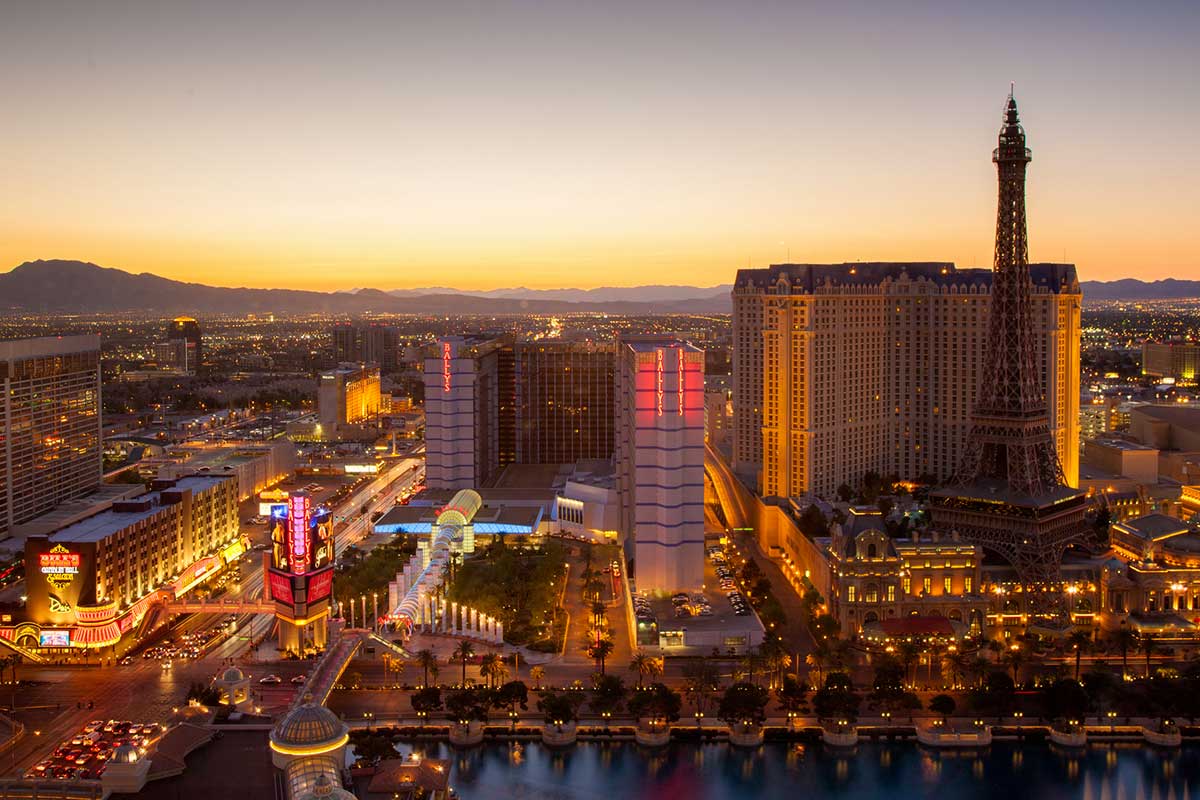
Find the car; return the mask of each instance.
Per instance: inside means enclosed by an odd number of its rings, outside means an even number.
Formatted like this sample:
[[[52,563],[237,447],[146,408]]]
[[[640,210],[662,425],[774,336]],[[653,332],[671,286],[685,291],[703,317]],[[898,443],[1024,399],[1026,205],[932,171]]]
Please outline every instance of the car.
[[[701,606],[697,611],[698,616],[712,616],[714,612],[710,606]]]
[[[297,685],[301,685],[307,682],[307,676],[301,674],[293,677],[290,681],[293,684]]]
[[[277,675],[272,674],[259,679],[259,684],[278,684],[282,683],[282,679]]]
[[[693,616],[690,611],[686,605],[675,608],[675,618],[685,618]]]

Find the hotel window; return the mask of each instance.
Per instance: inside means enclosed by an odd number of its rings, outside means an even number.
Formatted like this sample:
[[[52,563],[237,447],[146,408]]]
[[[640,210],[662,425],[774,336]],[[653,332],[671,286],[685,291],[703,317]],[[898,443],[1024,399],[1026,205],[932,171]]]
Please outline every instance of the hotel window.
[[[895,588],[896,588],[894,584],[889,584],[886,589],[887,601],[890,602],[895,602]]]
[[[911,577],[903,577],[903,583],[902,587],[904,595],[911,595]]]
[[[856,585],[849,585],[847,588],[847,601],[850,603],[854,603],[856,599]]]
[[[943,578],[943,593],[948,595],[952,593],[952,578],[948,576]]]
[[[964,579],[964,593],[969,594],[972,590],[972,577],[966,576]]]
[[[925,577],[922,581],[923,594],[927,595],[931,594],[931,577]]]

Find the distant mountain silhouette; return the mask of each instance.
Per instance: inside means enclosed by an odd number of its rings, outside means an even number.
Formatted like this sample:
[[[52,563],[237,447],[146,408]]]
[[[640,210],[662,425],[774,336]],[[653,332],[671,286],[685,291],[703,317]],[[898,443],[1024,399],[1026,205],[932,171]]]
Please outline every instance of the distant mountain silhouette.
[[[1097,281],[1083,281],[1081,286],[1085,300],[1137,300],[1162,299],[1200,298],[1200,281],[1193,280],[1165,279],[1150,282],[1127,278],[1107,282]]]
[[[523,287],[476,291],[461,290],[444,287],[436,287],[390,290],[390,294],[399,297],[433,294],[465,294],[482,297],[536,300],[558,300],[572,302],[637,302],[676,301],[700,299],[706,300],[719,296],[727,297],[732,289],[732,283],[708,287],[700,287],[688,285],[646,285],[630,287],[600,287],[592,289],[563,288],[555,289],[531,289]]]
[[[282,289],[228,288],[171,280],[148,273],[135,274],[86,262],[59,260],[40,260],[25,263],[0,276],[0,311],[20,311],[40,313],[91,313],[135,311],[166,315],[178,313],[337,313],[494,314],[600,312],[615,314],[683,313],[729,313],[731,304],[727,287],[697,290],[697,295],[690,297],[671,291],[661,300],[651,292],[642,293],[640,301],[603,300],[599,297],[575,302],[547,297],[492,296],[441,289],[401,296],[375,289],[331,293]],[[692,287],[656,287],[674,290]],[[636,290],[608,290],[627,291],[638,297]]]

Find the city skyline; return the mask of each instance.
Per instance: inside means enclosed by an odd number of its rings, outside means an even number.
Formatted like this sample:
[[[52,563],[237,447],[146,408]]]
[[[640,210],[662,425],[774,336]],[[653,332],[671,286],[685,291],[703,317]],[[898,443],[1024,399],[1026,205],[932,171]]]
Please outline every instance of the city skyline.
[[[330,290],[448,285],[469,289],[657,284],[725,284],[737,269],[791,261],[946,260],[964,267],[991,265],[993,201],[987,153],[1010,80],[1035,135],[1032,260],[1077,263],[1082,279],[1200,277],[1200,248],[1188,231],[1200,200],[1177,187],[1195,185],[1200,169],[1185,145],[1196,125],[1193,39],[1200,23],[1195,6],[1167,3],[1139,9],[1081,6],[1007,14],[933,4],[901,9],[759,6],[756,14],[714,4],[599,7],[513,4],[468,12],[451,7],[338,10],[261,4],[227,14],[207,6],[166,10],[128,3],[61,13],[51,5],[11,9],[0,64],[23,79],[8,89],[23,122],[2,134],[0,155],[15,198],[0,224],[0,264],[7,270],[28,259],[71,258],[209,284]]]

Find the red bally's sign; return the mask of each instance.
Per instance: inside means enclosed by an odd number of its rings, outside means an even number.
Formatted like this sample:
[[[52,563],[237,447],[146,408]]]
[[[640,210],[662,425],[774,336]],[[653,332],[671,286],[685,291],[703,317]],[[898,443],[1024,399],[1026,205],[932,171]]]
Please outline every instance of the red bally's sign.
[[[451,388],[451,364],[452,360],[451,347],[450,342],[442,342],[442,349],[443,371],[443,388],[444,392],[449,392]]]
[[[661,348],[656,350],[656,402],[657,416],[661,417],[663,415],[664,401],[664,353]]]
[[[309,576],[307,592],[307,602],[311,604],[329,597],[331,593],[333,576],[333,568],[331,567],[322,571]]]
[[[269,585],[272,598],[283,603],[290,605],[294,603],[294,597],[290,580],[286,575],[271,571],[269,574]]]

